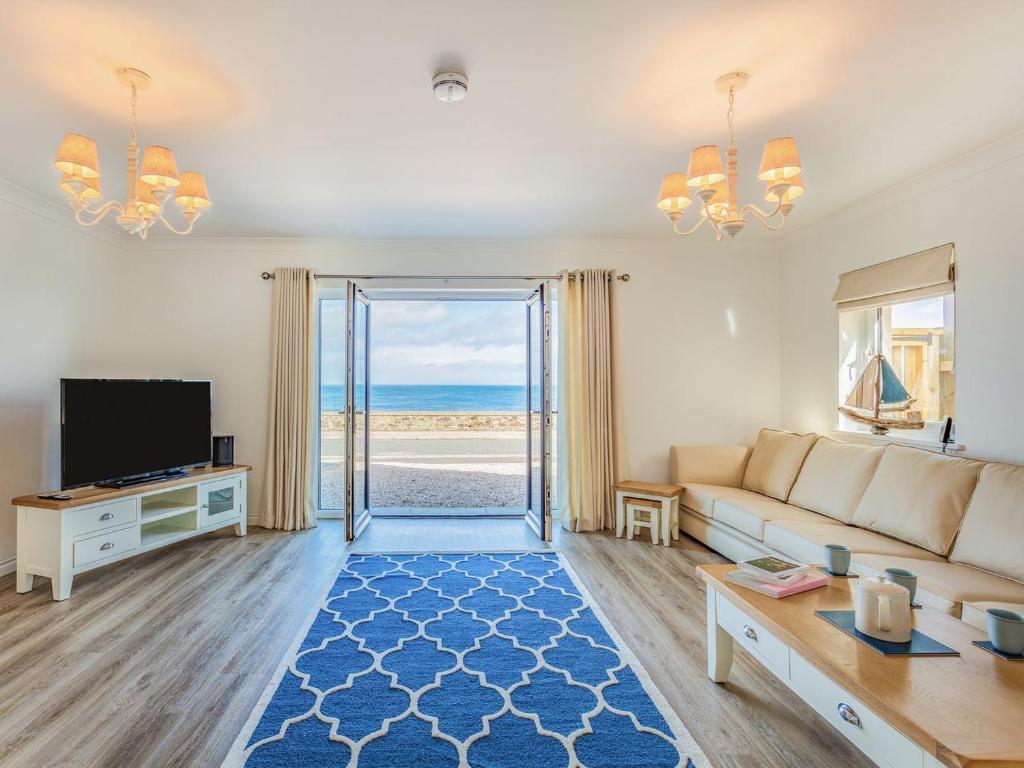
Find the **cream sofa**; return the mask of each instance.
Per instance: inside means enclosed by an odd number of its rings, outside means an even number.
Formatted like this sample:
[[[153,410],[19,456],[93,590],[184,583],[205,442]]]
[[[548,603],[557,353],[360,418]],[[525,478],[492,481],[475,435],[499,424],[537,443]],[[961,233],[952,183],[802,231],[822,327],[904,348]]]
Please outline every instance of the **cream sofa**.
[[[683,485],[680,509],[680,529],[735,561],[767,553],[807,562],[822,562],[825,543],[846,544],[853,552],[853,572],[871,576],[892,566],[908,568],[919,575],[918,602],[947,612],[983,629],[986,609],[998,606],[1024,612],[1024,467],[975,461],[892,444],[883,447],[839,442],[829,438],[763,429],[754,446],[672,446],[670,457],[672,481]]]

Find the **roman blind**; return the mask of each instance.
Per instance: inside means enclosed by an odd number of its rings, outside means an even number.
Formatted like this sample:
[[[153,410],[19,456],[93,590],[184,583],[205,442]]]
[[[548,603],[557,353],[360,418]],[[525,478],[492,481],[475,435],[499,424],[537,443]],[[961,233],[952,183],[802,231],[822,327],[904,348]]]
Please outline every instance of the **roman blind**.
[[[954,243],[949,243],[923,251],[842,274],[833,298],[839,310],[845,310],[885,305],[949,293],[955,291],[955,268]]]

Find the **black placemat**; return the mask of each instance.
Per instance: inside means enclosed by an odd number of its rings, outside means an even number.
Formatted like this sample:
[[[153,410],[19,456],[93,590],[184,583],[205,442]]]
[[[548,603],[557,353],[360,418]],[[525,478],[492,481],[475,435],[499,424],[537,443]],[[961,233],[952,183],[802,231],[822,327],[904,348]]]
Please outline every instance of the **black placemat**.
[[[855,573],[849,572],[846,574],[836,574],[831,572],[824,566],[818,566],[817,569],[825,574],[834,578],[859,578],[859,575]]]
[[[919,656],[960,656],[959,652],[914,629],[910,641],[905,643],[898,643],[876,639],[855,629],[855,611],[814,611],[817,615],[871,648],[884,655]]]
[[[1008,661],[1024,661],[1024,655],[1013,655],[1005,653],[995,648],[990,641],[984,640],[986,641],[972,641],[972,644],[1001,658]]]

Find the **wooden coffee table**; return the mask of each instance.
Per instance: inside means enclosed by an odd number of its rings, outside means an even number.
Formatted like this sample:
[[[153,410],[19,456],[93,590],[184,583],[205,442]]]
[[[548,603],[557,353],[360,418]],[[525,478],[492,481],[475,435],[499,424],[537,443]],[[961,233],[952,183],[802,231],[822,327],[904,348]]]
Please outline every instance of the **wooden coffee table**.
[[[1024,768],[1024,662],[1008,662],[971,644],[973,640],[985,639],[985,633],[951,616],[928,608],[913,610],[914,628],[960,652],[960,657],[906,657],[884,656],[815,615],[815,610],[852,610],[855,579],[831,579],[828,586],[777,600],[726,582],[723,575],[738,568],[734,564],[698,566],[697,571],[707,584],[708,677],[719,683],[728,680],[735,641],[772,672],[878,765],[894,768]]]

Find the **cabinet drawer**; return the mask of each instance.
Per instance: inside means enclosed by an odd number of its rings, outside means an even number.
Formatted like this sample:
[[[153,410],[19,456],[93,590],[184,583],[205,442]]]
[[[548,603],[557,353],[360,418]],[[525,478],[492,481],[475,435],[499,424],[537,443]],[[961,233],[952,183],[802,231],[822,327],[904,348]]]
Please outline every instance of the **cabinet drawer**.
[[[755,621],[750,618],[728,600],[718,595],[718,621],[747,650],[785,679],[789,677],[789,648]]]
[[[899,768],[924,765],[924,754],[920,748],[860,702],[847,694],[834,682],[794,652],[791,656],[791,686],[799,696],[870,758],[881,765]]]
[[[102,534],[87,539],[79,540],[74,543],[74,567],[78,567],[102,560],[137,549],[140,542],[140,526],[134,525],[127,528]]]
[[[74,532],[76,536],[125,525],[136,521],[138,504],[137,499],[123,499],[112,502],[74,510]]]

